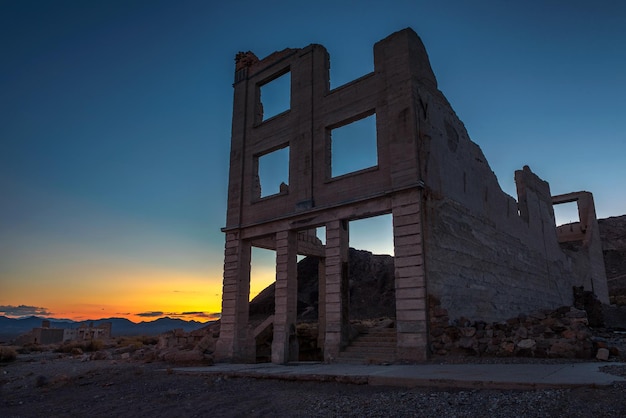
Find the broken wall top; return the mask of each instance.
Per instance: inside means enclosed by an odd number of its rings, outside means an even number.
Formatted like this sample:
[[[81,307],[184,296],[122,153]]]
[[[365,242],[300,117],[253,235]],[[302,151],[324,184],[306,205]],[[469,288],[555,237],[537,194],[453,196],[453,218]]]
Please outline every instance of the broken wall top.
[[[413,30],[405,29],[382,40],[374,46],[374,71],[333,90],[329,90],[329,59],[327,51],[321,46],[314,44],[302,49],[285,49],[260,60],[251,52],[239,54],[236,68],[231,152],[228,214],[226,229],[252,225],[312,210],[320,210],[391,194],[395,191],[418,186],[421,181],[418,165],[417,139],[420,124],[415,94],[416,82],[431,89],[437,95],[436,80],[423,45]],[[376,118],[376,165],[338,176],[332,176],[332,130],[372,115]],[[289,181],[276,194],[261,197],[258,173],[260,157],[286,147],[289,155]],[[261,87],[288,71],[291,80],[290,109],[269,119],[264,119],[260,93]]]
[[[329,89],[329,56],[324,47],[316,44],[300,49],[284,49],[259,60],[252,52],[238,54],[236,66],[227,223],[225,230],[247,227],[348,205],[354,205],[353,219],[390,212],[390,204],[380,203],[381,197],[391,197],[395,192],[411,188],[423,188],[428,199],[451,199],[495,223],[505,225],[515,216],[520,221],[516,200],[504,193],[479,146],[471,141],[464,126],[439,89],[424,46],[414,30],[404,29],[374,44],[374,71],[335,89]],[[376,164],[364,169],[337,176],[332,175],[333,148],[332,141],[333,130],[372,115],[376,118]],[[282,150],[289,156],[288,181],[275,193],[263,197],[259,173],[259,160],[278,150]],[[264,118],[261,88],[285,73],[290,73],[290,105],[288,110],[270,118]],[[358,209],[360,203],[376,201],[365,209]],[[541,200],[549,201],[549,185],[546,198],[541,191]],[[525,179],[521,179],[518,188],[523,189]],[[315,224],[313,219],[306,226]]]

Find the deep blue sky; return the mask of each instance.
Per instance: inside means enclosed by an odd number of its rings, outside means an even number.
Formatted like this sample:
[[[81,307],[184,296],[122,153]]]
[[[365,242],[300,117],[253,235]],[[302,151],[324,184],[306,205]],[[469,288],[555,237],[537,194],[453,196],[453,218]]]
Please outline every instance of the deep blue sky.
[[[504,191],[516,197],[512,173],[526,164],[550,183],[553,194],[582,190],[593,191],[599,217],[626,214],[626,3],[619,1],[315,1],[12,1],[0,0],[0,260],[0,314],[20,304],[68,316],[88,311],[76,301],[116,314],[158,313],[177,308],[147,305],[118,312],[95,296],[101,292],[103,300],[136,291],[135,301],[146,296],[141,291],[156,277],[163,288],[162,298],[189,288],[207,286],[198,300],[211,298],[206,305],[192,308],[209,312],[219,308],[225,213],[235,53],[250,50],[261,58],[276,50],[316,43],[326,46],[331,56],[331,83],[333,88],[373,70],[372,44],[395,31],[411,26],[424,41],[441,89],[465,124],[473,141],[481,146]],[[355,228],[354,246],[383,251],[376,247],[377,227]],[[49,289],[64,293],[65,298],[51,298]]]

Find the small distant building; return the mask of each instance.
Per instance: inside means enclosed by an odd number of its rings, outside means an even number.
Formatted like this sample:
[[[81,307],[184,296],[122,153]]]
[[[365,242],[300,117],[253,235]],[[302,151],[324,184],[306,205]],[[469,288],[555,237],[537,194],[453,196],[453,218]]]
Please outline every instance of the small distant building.
[[[31,332],[32,336],[32,343],[45,345],[50,344],[61,342],[63,341],[64,334],[64,330],[59,328],[50,328],[50,320],[42,320],[42,326],[38,328],[34,328]]]
[[[29,344],[39,344],[44,345],[61,343],[67,341],[86,341],[94,339],[107,339],[111,337],[112,322],[107,322],[94,326],[92,321],[89,325],[83,323],[77,328],[52,328],[49,320],[43,320],[41,327],[34,328],[29,332],[17,338],[15,343],[20,345]]]
[[[95,327],[92,321],[89,325],[85,324],[81,324],[78,328],[64,330],[63,341],[82,341],[96,339],[107,339],[111,337],[112,322],[108,322],[102,323],[96,326]]]

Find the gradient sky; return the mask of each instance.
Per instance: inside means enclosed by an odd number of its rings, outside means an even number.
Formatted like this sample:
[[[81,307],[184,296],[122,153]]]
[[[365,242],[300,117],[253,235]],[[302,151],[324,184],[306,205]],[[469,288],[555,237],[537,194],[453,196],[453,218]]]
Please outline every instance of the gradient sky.
[[[551,185],[552,194],[583,190],[593,191],[599,218],[626,214],[626,3],[619,1],[337,1],[100,1],[58,1],[0,0],[0,309],[0,314],[19,316],[32,314],[77,319],[122,316],[138,321],[167,315],[207,320],[220,310],[225,215],[235,53],[250,50],[261,58],[277,50],[322,43],[331,54],[331,87],[336,87],[373,70],[372,44],[396,31],[411,26],[423,39],[440,86],[475,142],[481,146],[504,191],[515,196],[513,172],[526,164]],[[354,222],[350,245],[380,253],[391,251],[390,218]],[[262,250],[253,253],[253,287],[257,291],[273,279],[273,260]],[[566,212],[559,215],[564,223],[576,216]]]

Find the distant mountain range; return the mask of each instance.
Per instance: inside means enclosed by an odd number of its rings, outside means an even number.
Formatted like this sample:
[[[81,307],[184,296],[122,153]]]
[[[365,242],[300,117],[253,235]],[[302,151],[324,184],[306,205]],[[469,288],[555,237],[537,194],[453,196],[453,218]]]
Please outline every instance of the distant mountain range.
[[[43,320],[50,320],[50,328],[77,328],[83,324],[89,325],[91,323],[96,326],[104,322],[112,322],[112,335],[115,337],[120,336],[143,335],[158,335],[165,332],[176,329],[183,329],[186,333],[203,327],[209,324],[196,321],[188,321],[166,317],[157,319],[153,321],[136,323],[124,318],[107,318],[83,321],[78,322],[69,320],[45,318],[33,316],[17,319],[0,316],[0,342],[8,342],[20,335],[28,332],[37,327],[41,327]]]

